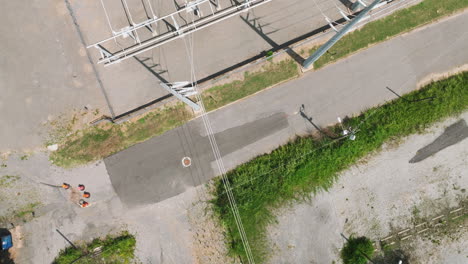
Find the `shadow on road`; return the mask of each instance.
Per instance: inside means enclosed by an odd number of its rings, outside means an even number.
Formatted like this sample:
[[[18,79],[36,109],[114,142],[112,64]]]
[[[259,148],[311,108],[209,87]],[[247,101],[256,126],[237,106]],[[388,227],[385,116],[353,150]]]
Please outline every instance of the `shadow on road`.
[[[321,135],[331,139],[335,139],[338,137],[330,135],[330,133],[328,133],[322,129],[312,121],[313,119],[312,117],[308,116],[305,112],[305,108],[304,104],[302,104],[299,110],[300,115],[310,123],[316,130],[320,132]]]

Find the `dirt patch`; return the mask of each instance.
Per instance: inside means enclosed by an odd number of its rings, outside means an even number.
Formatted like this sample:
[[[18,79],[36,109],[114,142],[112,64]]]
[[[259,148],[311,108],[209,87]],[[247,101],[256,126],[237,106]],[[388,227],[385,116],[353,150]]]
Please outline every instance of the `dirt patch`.
[[[193,245],[193,254],[198,264],[207,264],[230,263],[237,264],[241,262],[228,256],[228,252],[224,228],[223,230],[213,212],[212,205],[209,201],[211,198],[206,188],[202,188],[198,191],[203,192],[203,197],[208,198],[206,200],[195,203],[188,213],[189,223],[191,224],[194,242]]]

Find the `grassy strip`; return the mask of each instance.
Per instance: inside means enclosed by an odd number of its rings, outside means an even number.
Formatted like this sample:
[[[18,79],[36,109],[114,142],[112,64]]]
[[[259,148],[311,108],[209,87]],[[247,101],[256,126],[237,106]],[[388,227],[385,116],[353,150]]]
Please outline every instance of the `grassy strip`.
[[[137,143],[144,141],[154,136],[159,135],[169,130],[179,126],[193,117],[192,113],[188,111],[182,103],[175,106],[166,108],[150,113],[139,119],[135,122],[119,124],[107,124],[103,126],[93,127],[77,132],[73,135],[69,136],[59,149],[51,154],[50,159],[55,165],[63,167],[71,167],[106,157]]]
[[[441,81],[430,84],[418,91],[411,92],[403,97],[408,100],[415,100],[430,97],[436,97],[432,100],[413,103],[399,99],[378,108],[371,109],[358,116],[345,120],[345,126],[357,127],[361,123],[359,132],[355,141],[345,140],[333,141],[327,138],[318,139],[309,137],[299,138],[292,142],[275,150],[270,154],[260,156],[236,168],[228,173],[231,184],[248,239],[257,263],[264,262],[269,250],[266,238],[266,226],[275,221],[272,210],[294,200],[310,198],[310,193],[328,189],[336,180],[338,173],[355,163],[361,158],[379,149],[384,142],[420,132],[435,122],[447,117],[461,112],[468,107],[468,71]],[[214,205],[220,219],[230,232],[230,246],[231,252],[246,258],[240,238],[222,183],[219,179],[216,183]],[[328,129],[331,134],[338,134],[339,130],[336,126]]]
[[[77,259],[80,258],[79,260],[73,263],[79,264],[113,263],[132,263],[134,260],[134,252],[136,241],[134,237],[127,232],[123,232],[122,234],[116,237],[108,236],[104,239],[95,239],[89,244],[83,245],[77,248],[69,247],[59,253],[59,256],[54,260],[53,264],[68,264]],[[99,247],[101,247],[101,252],[98,256],[94,257],[88,254],[92,253],[94,249]]]
[[[411,7],[397,11],[391,15],[386,17],[369,23],[360,29],[346,35],[318,60],[314,64],[314,68],[318,68],[335,61],[359,50],[367,47],[372,44],[378,43],[401,33],[409,31],[417,27],[431,22],[437,19],[451,14],[461,9],[468,7],[468,0],[424,0],[423,2]],[[318,47],[310,49],[309,53],[312,54]]]
[[[135,122],[122,124],[118,125],[114,124],[98,127],[93,127],[80,131],[69,137],[61,145],[58,151],[52,153],[50,158],[55,165],[63,167],[71,167],[89,162],[109,156],[130,146],[161,134],[178,126],[193,118],[193,114],[184,107],[181,103],[176,106],[162,109],[144,116]],[[235,81],[231,83],[211,88],[206,91],[202,94],[207,111],[215,109],[266,88],[277,83],[291,78],[297,76],[297,65],[291,60],[286,60],[279,63],[271,63],[265,67],[264,71],[253,73],[245,73],[245,77],[243,81]]]
[[[210,88],[203,92],[202,98],[205,105],[206,110],[210,111],[250,95],[275,84],[298,76],[297,65],[293,60],[285,60],[278,63],[270,63],[264,67],[264,71],[253,73],[246,72],[244,75],[244,80],[240,81],[236,81],[226,84]]]

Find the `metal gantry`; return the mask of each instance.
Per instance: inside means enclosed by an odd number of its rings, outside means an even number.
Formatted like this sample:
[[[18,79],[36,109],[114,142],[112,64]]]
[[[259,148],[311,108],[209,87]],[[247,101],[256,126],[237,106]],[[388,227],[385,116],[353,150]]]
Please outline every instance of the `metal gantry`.
[[[114,64],[133,57],[137,55],[185,36],[239,14],[253,8],[272,1],[273,0],[250,0],[230,1],[226,3],[224,8],[220,5],[220,0],[194,0],[190,1],[184,0],[184,5],[180,6],[174,1],[176,7],[176,11],[160,17],[157,16],[151,4],[150,0],[142,0],[141,2],[146,13],[147,19],[139,22],[135,22],[131,10],[126,0],[122,0],[123,11],[128,21],[128,25],[118,30],[114,29],[105,5],[104,0],[100,0],[109,27],[112,34],[109,38],[102,40],[87,47],[96,49],[100,55],[100,60],[96,63],[106,66]],[[192,83],[184,81],[185,82],[161,83],[161,86],[176,97],[191,107],[196,111],[200,110],[200,106],[188,97],[195,95],[196,91],[192,86]]]
[[[130,25],[117,31],[113,30],[104,4],[101,0],[102,5],[112,32],[112,36],[108,38],[88,46],[87,48],[94,48],[98,50],[101,56],[98,63],[102,63],[106,66],[114,64],[122,61],[191,33],[210,26],[246,11],[250,9],[264,4],[273,0],[256,0],[230,1],[231,5],[224,8],[222,8],[218,0],[194,0],[189,2],[185,2],[185,5],[180,7],[174,12],[160,17],[156,16],[149,0],[147,2],[150,16],[147,20],[139,22],[133,21],[130,10],[125,0],[122,0],[124,4],[124,11],[129,21]],[[185,19],[179,19],[190,12],[196,15],[196,20]],[[155,29],[160,24],[166,25],[165,30],[159,31]],[[122,42],[129,37],[133,40],[130,42]],[[209,12],[202,12],[202,10],[209,10]]]

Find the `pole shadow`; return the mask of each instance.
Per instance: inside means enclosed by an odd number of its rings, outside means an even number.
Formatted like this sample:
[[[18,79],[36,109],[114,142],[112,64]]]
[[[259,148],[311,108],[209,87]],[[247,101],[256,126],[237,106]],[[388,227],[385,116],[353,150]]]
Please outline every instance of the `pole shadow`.
[[[301,116],[302,117],[308,121],[321,135],[326,137],[330,139],[335,139],[338,137],[334,136],[328,134],[330,133],[325,132],[322,128],[313,122],[313,118],[309,116],[305,113],[305,108],[304,104],[302,104],[299,109],[299,112]]]
[[[461,120],[451,125],[445,129],[442,135],[441,135],[428,145],[418,150],[416,154],[408,163],[416,163],[421,161],[431,156],[448,147],[458,143],[468,137],[468,127],[464,119]]]

